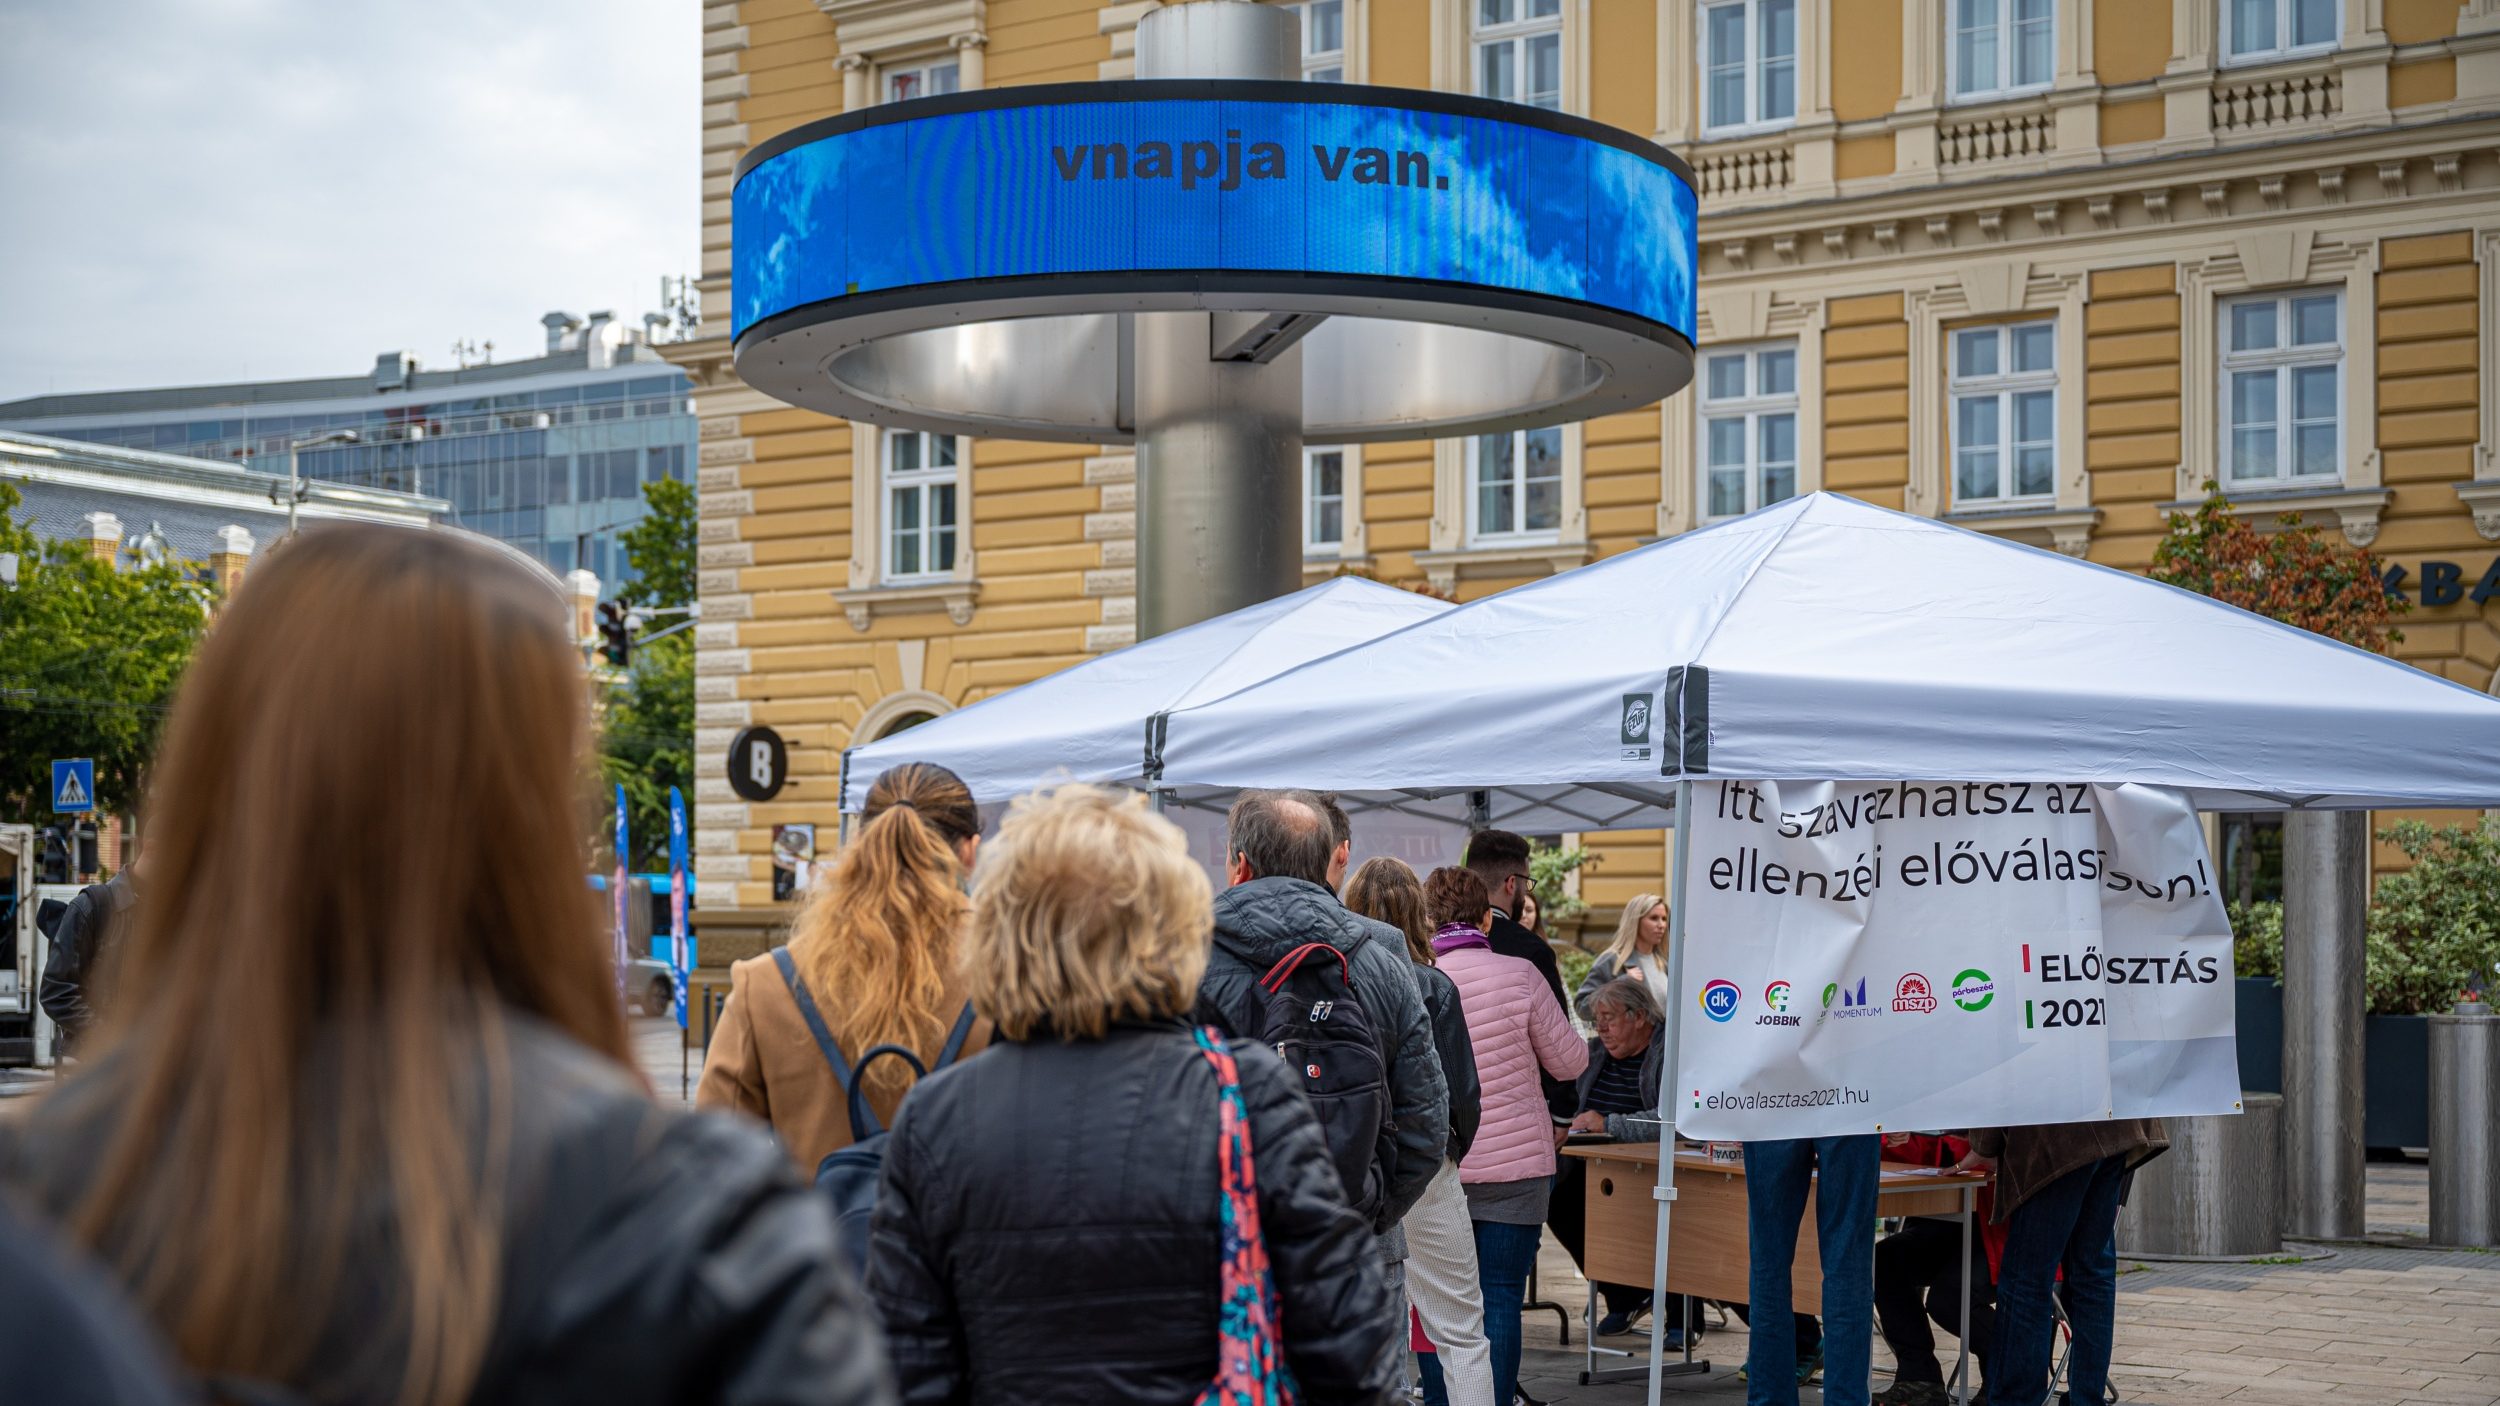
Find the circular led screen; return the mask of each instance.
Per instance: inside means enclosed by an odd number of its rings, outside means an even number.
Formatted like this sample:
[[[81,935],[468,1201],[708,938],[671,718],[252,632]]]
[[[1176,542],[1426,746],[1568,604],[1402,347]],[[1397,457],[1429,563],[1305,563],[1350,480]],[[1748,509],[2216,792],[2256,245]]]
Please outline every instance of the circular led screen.
[[[1338,85],[1196,80],[1018,87],[877,107],[799,128],[758,147],[740,163],[733,196],[732,323],[741,377],[788,400],[862,418],[980,431],[1013,428],[1103,440],[1121,437],[1119,314],[1169,309],[1304,313],[1357,325],[1313,332],[1305,365],[1314,438],[1332,429],[1352,438],[1574,417],[1654,401],[1690,379],[1697,207],[1688,168],[1665,149],[1600,124],[1512,104],[1421,91]],[[1398,383],[1439,373],[1454,383],[1438,392]],[[1027,383],[1011,395],[994,384],[1009,371]]]

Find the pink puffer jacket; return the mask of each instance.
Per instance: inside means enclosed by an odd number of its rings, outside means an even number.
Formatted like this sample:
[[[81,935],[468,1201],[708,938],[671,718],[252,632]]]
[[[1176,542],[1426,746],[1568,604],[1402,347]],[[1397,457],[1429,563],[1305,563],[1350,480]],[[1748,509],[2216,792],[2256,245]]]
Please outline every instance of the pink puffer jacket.
[[[1462,1183],[1504,1182],[1551,1174],[1556,1166],[1553,1123],[1539,1081],[1539,1067],[1559,1079],[1576,1078],[1588,1064],[1588,1048],[1573,1029],[1538,970],[1526,960],[1497,954],[1484,946],[1467,945],[1440,953],[1436,963],[1457,985],[1474,1052],[1483,1106],[1477,1135],[1461,1166]]]

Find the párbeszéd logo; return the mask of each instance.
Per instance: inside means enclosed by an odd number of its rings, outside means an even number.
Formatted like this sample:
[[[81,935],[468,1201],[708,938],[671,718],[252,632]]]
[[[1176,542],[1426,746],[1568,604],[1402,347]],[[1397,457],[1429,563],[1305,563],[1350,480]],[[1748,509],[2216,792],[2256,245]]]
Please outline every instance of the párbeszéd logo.
[[[1962,1010],[1973,1013],[1985,1010],[1993,1001],[1995,990],[1992,978],[1983,970],[1973,968],[1963,970],[1955,976],[1950,992],[1951,999]]]
[[[1699,1000],[1706,1015],[1715,1022],[1725,1023],[1734,1017],[1741,998],[1741,989],[1735,984],[1721,978],[1707,983],[1700,993]]]

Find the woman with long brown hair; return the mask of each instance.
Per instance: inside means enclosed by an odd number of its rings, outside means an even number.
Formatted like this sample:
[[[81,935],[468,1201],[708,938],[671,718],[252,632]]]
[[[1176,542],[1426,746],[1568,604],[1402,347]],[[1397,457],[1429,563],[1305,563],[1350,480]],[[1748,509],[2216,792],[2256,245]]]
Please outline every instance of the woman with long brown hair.
[[[1481,1097],[1472,1044],[1456,984],[1439,969],[1432,946],[1433,928],[1426,920],[1423,883],[1405,862],[1386,856],[1368,859],[1347,881],[1342,900],[1350,911],[1386,924],[1404,934],[1449,1094],[1449,1134],[1439,1169],[1422,1196],[1401,1221],[1408,1251],[1406,1289],[1432,1350],[1424,1375],[1426,1400],[1434,1406],[1494,1406],[1493,1371],[1471,1220],[1458,1165],[1471,1146],[1480,1122]]]
[[[855,1290],[830,1266],[831,1214],[760,1136],[729,1121],[661,1112],[631,1064],[615,973],[583,875],[589,708],[569,610],[553,577],[510,550],[462,533],[328,525],[274,549],[219,616],[182,685],[150,790],[150,885],[118,950],[90,1058],[28,1117],[0,1128],[0,1177],[104,1260],[192,1371],[336,1403],[731,1401],[809,1391],[848,1402],[883,1398],[882,1366]]]
[[[696,1106],[735,1109],[769,1121],[795,1163],[811,1175],[826,1156],[854,1141],[847,1091],[856,1076],[878,1128],[888,1127],[914,1076],[902,1060],[882,1057],[854,1076],[858,1058],[880,1044],[902,1046],[931,1070],[986,1045],[988,1030],[972,1018],[955,960],[969,903],[963,887],[979,844],[980,818],[972,795],[955,773],[931,763],[905,763],[880,775],[868,792],[859,832],[844,846],[830,875],[811,888],[786,948],[733,964],[731,993],[705,1060]]]

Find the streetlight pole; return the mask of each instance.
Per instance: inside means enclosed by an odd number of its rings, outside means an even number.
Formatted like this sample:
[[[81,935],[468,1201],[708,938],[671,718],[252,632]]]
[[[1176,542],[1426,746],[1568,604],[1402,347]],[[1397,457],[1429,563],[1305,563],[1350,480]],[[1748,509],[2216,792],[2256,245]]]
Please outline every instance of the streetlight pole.
[[[302,488],[298,467],[298,455],[305,449],[360,442],[359,432],[351,430],[337,430],[287,443],[287,466],[285,487],[287,514],[286,536],[291,538],[297,530],[297,505],[300,499]]]

